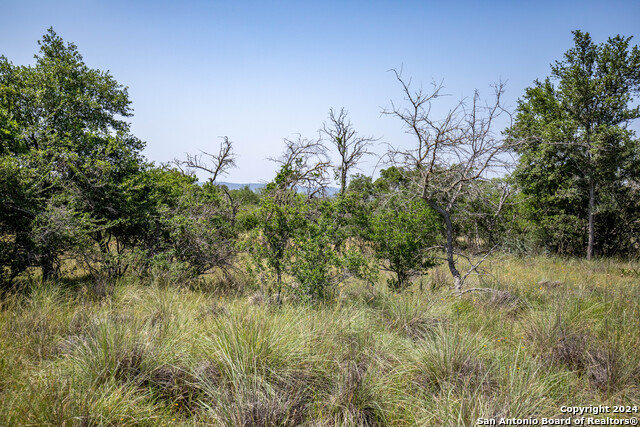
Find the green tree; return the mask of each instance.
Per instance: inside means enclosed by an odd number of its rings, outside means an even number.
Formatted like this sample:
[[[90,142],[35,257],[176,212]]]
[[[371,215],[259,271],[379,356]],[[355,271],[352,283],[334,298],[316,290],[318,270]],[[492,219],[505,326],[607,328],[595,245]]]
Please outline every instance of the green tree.
[[[119,254],[141,238],[140,206],[132,202],[139,199],[126,190],[138,174],[146,167],[139,153],[144,144],[130,133],[130,126],[126,119],[132,115],[127,91],[107,72],[88,68],[74,43],[65,43],[51,28],[42,38],[34,66],[14,66],[4,57],[0,57],[0,153],[8,158],[2,165],[10,169],[17,165],[21,175],[20,185],[14,188],[3,187],[1,202],[6,214],[2,216],[4,237],[13,245],[12,252],[25,254],[23,264],[13,266],[16,271],[31,265],[41,265],[45,279],[55,274],[59,256],[69,247],[71,236],[89,236],[105,254],[113,252]],[[23,195],[15,194],[19,190],[25,190]],[[18,216],[24,217],[19,221],[13,221]]]
[[[630,47],[631,37],[616,36],[601,44],[595,44],[588,33],[574,30],[574,46],[564,54],[564,58],[551,66],[551,76],[527,89],[524,98],[520,100],[514,124],[508,131],[520,160],[514,176],[522,191],[530,197],[532,218],[541,225],[541,239],[559,251],[574,252],[586,242],[586,257],[591,260],[596,247],[606,252],[604,237],[611,234],[607,228],[617,222],[613,217],[630,225],[618,212],[633,213],[628,211],[638,199],[637,179],[640,145],[627,125],[640,116],[640,106],[632,107],[633,96],[640,92],[640,51],[637,46]]]
[[[127,89],[121,85],[107,72],[88,68],[74,43],[66,43],[50,28],[39,43],[40,49],[35,66],[14,66],[3,56],[0,61],[0,80],[3,106],[11,119],[19,124],[22,142],[27,149],[43,150],[52,146],[58,150],[65,149],[86,156],[105,153],[109,140],[115,140],[133,151],[140,151],[145,145],[129,133],[130,125],[125,119],[132,116]]]
[[[184,187],[183,194],[176,198],[178,202],[176,207],[163,211],[162,219],[164,228],[169,232],[168,236],[160,240],[163,246],[168,246],[176,259],[186,264],[194,275],[202,274],[214,268],[219,268],[226,274],[231,269],[237,250],[236,245],[237,229],[234,225],[233,218],[235,214],[227,200],[224,191],[218,186],[211,183],[206,183],[201,186],[190,184]]]
[[[348,277],[371,278],[372,274],[368,264],[358,249],[347,244],[348,237],[359,217],[353,209],[359,199],[343,193],[333,200],[322,196],[328,182],[327,172],[330,166],[324,157],[324,149],[318,142],[299,138],[295,141],[285,140],[286,150],[277,161],[281,164],[277,177],[262,190],[258,208],[253,213],[250,249],[258,269],[269,274],[275,283],[276,298],[279,302],[287,277],[294,281],[288,289],[304,300],[313,301],[326,299],[333,294],[336,285]]]
[[[284,274],[288,271],[292,254],[292,238],[296,232],[305,226],[308,207],[307,198],[295,191],[295,182],[290,179],[295,173],[290,164],[284,164],[275,179],[265,187],[261,197],[259,207],[255,212],[255,227],[253,232],[251,249],[256,265],[259,269],[271,272],[274,277],[276,285],[276,297],[280,302]]]
[[[30,264],[34,243],[31,238],[29,231],[37,210],[41,209],[39,196],[38,175],[28,169],[22,168],[17,159],[4,155],[0,160],[0,263],[1,267],[0,276],[0,286],[3,288],[11,283],[12,279]]]
[[[320,300],[327,299],[334,295],[337,285],[349,277],[356,277],[372,284],[378,272],[377,268],[364,257],[360,246],[356,244],[354,229],[359,224],[358,213],[354,208],[354,201],[344,194],[331,199],[310,199],[305,220],[295,231],[292,240],[293,258],[290,273],[297,282],[296,293],[304,300]]]
[[[359,195],[363,201],[367,201],[373,198],[375,190],[373,183],[372,177],[359,173],[356,174],[351,176],[351,178],[347,190],[348,193],[355,194]]]

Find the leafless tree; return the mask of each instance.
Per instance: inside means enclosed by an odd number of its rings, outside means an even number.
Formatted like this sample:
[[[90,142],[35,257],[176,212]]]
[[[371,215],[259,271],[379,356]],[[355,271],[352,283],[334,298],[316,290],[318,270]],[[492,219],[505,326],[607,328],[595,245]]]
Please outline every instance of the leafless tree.
[[[333,146],[337,149],[340,159],[340,164],[335,167],[335,173],[336,177],[340,182],[340,194],[344,193],[346,189],[347,180],[349,172],[357,168],[357,165],[365,155],[371,154],[368,150],[369,146],[378,139],[367,136],[360,136],[355,130],[351,122],[348,118],[348,112],[342,107],[338,113],[332,107],[329,112],[329,123],[324,123],[320,131],[321,136],[326,137]]]
[[[174,159],[173,163],[178,169],[184,173],[194,173],[197,169],[211,174],[207,180],[213,184],[220,177],[228,173],[228,171],[236,166],[236,161],[237,157],[233,150],[232,141],[225,135],[216,155],[201,150],[201,154],[194,154],[186,153],[187,160]],[[218,186],[224,193],[230,208],[231,212],[230,216],[232,224],[235,224],[236,216],[240,205],[240,201],[234,199],[231,194],[225,186]]]
[[[477,90],[471,99],[463,99],[439,119],[433,117],[432,108],[435,101],[444,96],[442,84],[433,83],[431,91],[425,91],[421,88],[415,90],[411,88],[411,81],[406,79],[396,70],[392,70],[401,86],[405,99],[401,106],[393,103],[382,113],[399,118],[409,134],[414,135],[416,144],[412,150],[390,148],[388,155],[393,164],[400,165],[410,170],[415,181],[411,190],[414,196],[421,197],[440,215],[444,223],[446,239],[444,249],[449,269],[453,277],[455,290],[459,293],[466,279],[495,248],[495,246],[476,260],[455,250],[455,232],[451,215],[459,215],[458,208],[461,200],[481,193],[480,184],[494,174],[498,173],[498,168],[506,166],[505,145],[495,128],[503,116],[511,117],[502,105],[503,83],[493,84],[494,96],[491,102],[484,102]],[[509,191],[506,187],[502,195],[489,214],[498,217]],[[468,261],[469,267],[466,272],[460,272],[458,262],[461,257]]]
[[[283,167],[289,169],[289,173],[284,175],[287,181],[279,184],[284,188],[300,190],[304,190],[311,197],[325,193],[329,183],[328,171],[331,166],[326,154],[326,149],[321,140],[309,140],[298,135],[295,139],[285,139],[285,149],[283,153],[280,157],[269,159]]]
[[[230,169],[235,167],[237,157],[233,151],[232,143],[227,136],[224,136],[217,155],[203,151],[199,154],[192,154],[186,153],[187,159],[183,160],[175,159],[173,163],[181,170],[185,171],[190,171],[201,170],[210,174],[209,181],[213,183],[221,176],[227,174]]]

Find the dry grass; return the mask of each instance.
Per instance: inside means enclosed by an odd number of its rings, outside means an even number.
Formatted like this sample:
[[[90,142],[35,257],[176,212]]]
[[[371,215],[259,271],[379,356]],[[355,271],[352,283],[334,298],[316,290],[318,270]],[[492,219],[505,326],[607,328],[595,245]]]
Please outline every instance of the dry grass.
[[[500,292],[454,296],[446,286],[415,287],[402,294],[390,294],[381,283],[375,288],[350,280],[333,302],[311,306],[290,299],[279,305],[246,284],[243,294],[228,289],[233,280],[198,286],[145,285],[130,281],[116,282],[109,294],[99,298],[80,287],[56,283],[35,286],[30,292],[5,297],[0,316],[0,425],[291,425],[325,426],[344,425],[411,425],[444,426],[474,425],[477,417],[554,417],[564,404],[640,404],[640,288],[634,264],[605,260],[590,262],[549,258],[495,258],[490,261],[490,275],[469,286],[488,285]]]

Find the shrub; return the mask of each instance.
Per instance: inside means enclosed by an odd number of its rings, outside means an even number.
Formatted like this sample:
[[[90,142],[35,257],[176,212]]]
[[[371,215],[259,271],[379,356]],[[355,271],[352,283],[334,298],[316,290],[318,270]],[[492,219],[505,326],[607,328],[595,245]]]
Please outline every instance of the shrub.
[[[390,288],[396,291],[401,291],[409,286],[411,277],[424,273],[429,268],[436,265],[436,259],[427,252],[432,247],[437,245],[440,229],[438,218],[431,208],[429,208],[423,200],[401,201],[396,198],[392,198],[373,215],[370,238],[375,254],[382,268],[395,274],[395,278],[387,281]]]

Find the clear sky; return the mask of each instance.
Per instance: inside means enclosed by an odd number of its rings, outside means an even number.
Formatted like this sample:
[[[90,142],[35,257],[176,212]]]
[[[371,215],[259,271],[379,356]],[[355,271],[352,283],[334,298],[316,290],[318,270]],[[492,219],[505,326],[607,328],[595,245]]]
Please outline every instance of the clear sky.
[[[64,1],[0,0],[0,51],[15,64],[31,64],[37,49],[37,42],[50,26],[65,40],[75,42],[89,67],[109,70],[119,83],[128,86],[135,115],[132,119],[133,133],[147,143],[144,155],[155,162],[164,162],[199,149],[216,150],[220,136],[227,135],[235,144],[239,165],[225,180],[233,182],[263,182],[274,177],[275,166],[265,158],[280,154],[284,138],[299,134],[313,139],[331,108],[346,107],[358,132],[381,138],[381,142],[405,146],[412,143],[397,120],[380,114],[383,107],[402,99],[401,91],[389,69],[400,68],[417,83],[445,80],[446,92],[456,99],[473,94],[474,87],[489,94],[489,84],[500,79],[507,81],[507,101],[512,107],[534,79],[549,76],[549,66],[573,45],[571,31],[577,29],[589,32],[598,44],[617,34],[634,37],[633,44],[640,44],[640,1],[497,1],[473,2],[443,1],[225,1]],[[370,160],[362,169],[369,174],[375,162]]]

